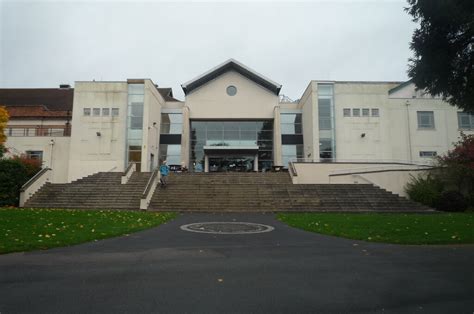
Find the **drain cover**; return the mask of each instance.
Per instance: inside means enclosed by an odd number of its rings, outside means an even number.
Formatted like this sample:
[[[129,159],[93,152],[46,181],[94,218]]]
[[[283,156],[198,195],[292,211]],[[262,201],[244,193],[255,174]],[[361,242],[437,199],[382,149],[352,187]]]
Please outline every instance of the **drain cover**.
[[[201,233],[224,234],[251,234],[269,232],[275,229],[274,227],[266,225],[254,223],[244,222],[201,222],[199,223],[194,223],[180,226],[180,228],[185,231],[196,232]]]

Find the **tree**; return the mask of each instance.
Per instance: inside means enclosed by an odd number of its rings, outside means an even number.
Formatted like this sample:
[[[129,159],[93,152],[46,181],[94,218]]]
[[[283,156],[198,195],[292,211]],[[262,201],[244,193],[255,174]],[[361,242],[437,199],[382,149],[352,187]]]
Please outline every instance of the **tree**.
[[[474,208],[474,134],[468,135],[461,133],[461,139],[456,143],[454,143],[454,148],[436,159],[435,168],[426,176],[415,177],[407,184],[406,191],[410,198],[429,206],[448,211],[463,210],[467,206]]]
[[[405,10],[413,17],[413,21],[419,23],[419,28],[414,31],[410,47],[414,53],[414,57],[409,59],[409,69],[408,74],[418,89],[423,89],[433,95],[441,95],[445,101],[466,111],[474,113],[474,0],[407,0],[410,6]]]
[[[451,189],[455,190],[469,197],[474,197],[474,135],[467,135],[461,132],[461,138],[458,142],[454,144],[454,148],[446,153],[445,155],[438,157],[437,161],[440,168],[440,176]]]
[[[8,111],[7,111],[5,107],[1,106],[0,107],[0,158],[3,157],[4,151],[4,144],[6,140],[5,129],[6,128],[9,117]]]

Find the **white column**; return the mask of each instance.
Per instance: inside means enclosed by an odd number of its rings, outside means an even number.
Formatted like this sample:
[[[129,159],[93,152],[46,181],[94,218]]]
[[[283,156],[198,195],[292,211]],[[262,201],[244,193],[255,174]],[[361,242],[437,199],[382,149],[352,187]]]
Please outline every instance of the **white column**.
[[[207,154],[205,154],[205,163],[204,172],[207,172],[205,173],[209,172],[209,158]]]
[[[283,165],[282,156],[282,144],[281,135],[280,114],[280,107],[275,107],[274,110],[274,125],[273,152],[273,162],[275,166],[281,166]]]
[[[258,172],[258,152],[255,156],[254,163],[254,171],[257,172]]]

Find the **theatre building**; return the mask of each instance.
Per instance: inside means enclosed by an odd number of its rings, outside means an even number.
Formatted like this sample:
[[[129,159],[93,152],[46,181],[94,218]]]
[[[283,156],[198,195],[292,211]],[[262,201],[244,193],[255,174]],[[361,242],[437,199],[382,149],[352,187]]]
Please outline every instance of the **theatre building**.
[[[415,89],[412,82],[310,81],[300,99],[292,101],[280,94],[281,85],[235,60],[231,59],[183,84],[184,100],[174,98],[171,88],[161,88],[149,79],[129,79],[125,81],[77,81],[72,89],[67,84],[56,89],[0,89],[0,105],[6,105],[11,117],[6,132],[8,138],[6,144],[11,154],[23,153],[42,160],[44,166],[53,169],[52,183],[69,182],[99,172],[124,172],[130,163],[135,163],[137,171],[152,172],[164,159],[174,169],[186,168],[191,172],[270,171],[291,166],[299,173],[295,183],[328,182],[330,174],[361,168],[413,167],[429,164],[433,157],[445,153],[459,137],[460,130],[471,134],[474,129],[474,117],[446,103],[440,98]]]

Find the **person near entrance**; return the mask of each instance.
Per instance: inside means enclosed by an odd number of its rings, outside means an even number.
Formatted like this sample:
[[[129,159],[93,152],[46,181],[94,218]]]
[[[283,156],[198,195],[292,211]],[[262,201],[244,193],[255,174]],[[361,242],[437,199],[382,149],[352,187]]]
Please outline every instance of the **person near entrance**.
[[[168,164],[167,166],[167,162],[165,159],[159,169],[161,175],[160,178],[160,182],[162,187],[165,187],[167,184],[167,176],[169,175],[169,171],[170,171]]]

